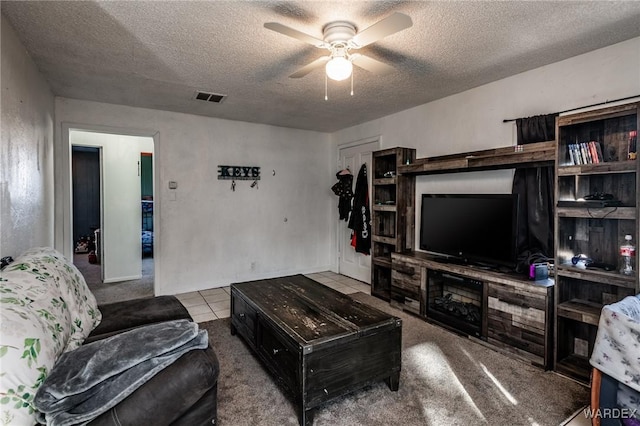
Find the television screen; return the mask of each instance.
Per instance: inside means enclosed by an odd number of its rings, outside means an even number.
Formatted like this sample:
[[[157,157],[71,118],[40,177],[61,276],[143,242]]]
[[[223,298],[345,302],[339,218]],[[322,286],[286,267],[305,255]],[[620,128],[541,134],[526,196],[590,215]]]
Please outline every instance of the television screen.
[[[471,263],[485,263],[490,265],[515,267],[517,258],[516,248],[518,199],[517,195],[505,194],[423,194],[420,223],[420,249],[436,254],[450,256],[458,260]]]

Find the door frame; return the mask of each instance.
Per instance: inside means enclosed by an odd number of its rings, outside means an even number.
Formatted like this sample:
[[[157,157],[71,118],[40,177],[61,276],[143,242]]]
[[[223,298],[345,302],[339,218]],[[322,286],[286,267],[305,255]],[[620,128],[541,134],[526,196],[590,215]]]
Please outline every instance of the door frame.
[[[337,145],[336,156],[336,166],[338,170],[342,167],[341,160],[341,150],[356,147],[358,146],[377,142],[377,149],[379,150],[383,144],[382,134],[361,139],[340,144]],[[335,238],[335,250],[336,256],[335,260],[337,273],[341,273],[340,268],[340,259],[341,255],[340,248],[340,227],[336,225]],[[369,185],[369,191],[370,209],[372,205],[371,201],[372,199],[372,185]],[[368,172],[372,179],[373,179],[372,165],[368,165]],[[358,171],[351,171],[354,173],[354,186]]]
[[[70,136],[70,131],[80,131],[152,138],[154,146],[154,154],[158,152],[160,144],[160,136],[158,130],[141,129],[67,122],[61,122],[62,153],[60,157],[61,169],[60,203],[56,205],[56,217],[62,217],[62,222],[60,226],[56,226],[55,243],[56,248],[68,259],[73,259],[73,216],[72,177],[72,147]],[[158,294],[156,289],[161,288],[159,284],[159,275],[160,257],[154,255],[154,294]],[[158,176],[156,165],[157,155],[154,155],[152,162],[153,176],[153,190],[155,195],[159,187]],[[154,230],[160,230],[157,220],[161,206],[160,200],[154,200],[154,214],[153,221]],[[161,239],[157,232],[154,236],[154,253],[160,253]],[[101,222],[103,221],[102,214],[103,214],[101,205]]]

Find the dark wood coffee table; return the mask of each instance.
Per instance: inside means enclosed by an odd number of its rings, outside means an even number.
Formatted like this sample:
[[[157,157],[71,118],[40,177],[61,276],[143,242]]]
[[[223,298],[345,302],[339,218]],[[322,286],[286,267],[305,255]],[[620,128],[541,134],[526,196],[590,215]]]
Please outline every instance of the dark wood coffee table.
[[[294,398],[294,402],[299,405],[299,418],[301,426],[313,424],[313,410],[321,404],[377,381],[386,380],[392,391],[398,391],[401,366],[401,339],[402,323],[401,319],[359,302],[339,292],[301,275],[241,283],[231,284],[231,335],[239,334],[256,353],[278,383]]]

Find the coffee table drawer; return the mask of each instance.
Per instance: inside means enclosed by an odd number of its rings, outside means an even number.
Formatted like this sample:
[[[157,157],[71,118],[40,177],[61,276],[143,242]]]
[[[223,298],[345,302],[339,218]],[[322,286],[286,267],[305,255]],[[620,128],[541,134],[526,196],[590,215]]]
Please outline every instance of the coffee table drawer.
[[[290,391],[296,393],[298,388],[299,378],[298,368],[300,364],[297,347],[292,344],[280,333],[274,329],[262,319],[258,319],[258,335],[257,350],[259,355],[270,369],[279,382]]]
[[[248,342],[254,346],[256,345],[256,336],[257,314],[255,309],[253,308],[237,294],[232,293],[232,323],[236,328],[240,334],[244,336]]]

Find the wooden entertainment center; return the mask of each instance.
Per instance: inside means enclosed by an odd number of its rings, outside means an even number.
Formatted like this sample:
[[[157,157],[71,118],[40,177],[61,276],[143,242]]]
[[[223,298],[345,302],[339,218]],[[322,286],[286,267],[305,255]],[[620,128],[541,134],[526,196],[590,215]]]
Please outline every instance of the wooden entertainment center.
[[[636,245],[640,238],[638,222],[639,161],[626,158],[630,135],[640,127],[638,116],[639,102],[557,117],[556,140],[552,141],[428,158],[417,158],[414,148],[393,148],[373,153],[372,254],[372,294],[399,308],[547,369],[553,369],[583,382],[588,382],[590,369],[588,361],[593,345],[602,306],[640,292],[638,268],[630,275],[621,275],[616,269],[609,271],[579,268],[570,262],[575,255],[586,254],[597,262],[617,265],[618,247],[624,234],[631,234]],[[439,258],[415,250],[416,201],[415,176],[541,166],[555,166],[555,200],[566,203],[555,207],[555,277],[541,282],[529,281],[526,276],[487,270],[476,266],[445,263]],[[570,164],[569,143],[598,141],[605,155],[601,162],[578,165]],[[612,193],[622,204],[616,208],[567,207],[566,202],[579,200],[589,193]]]
[[[552,349],[553,281],[532,282],[519,276],[486,270],[473,266],[442,262],[423,252],[392,253],[392,264],[391,293],[395,296],[390,300],[391,304],[451,330],[480,340],[546,369],[550,368],[553,357]],[[455,323],[456,317],[439,311],[434,299],[443,297],[445,292],[452,293],[462,302],[480,305],[478,322],[466,327],[464,322]]]

